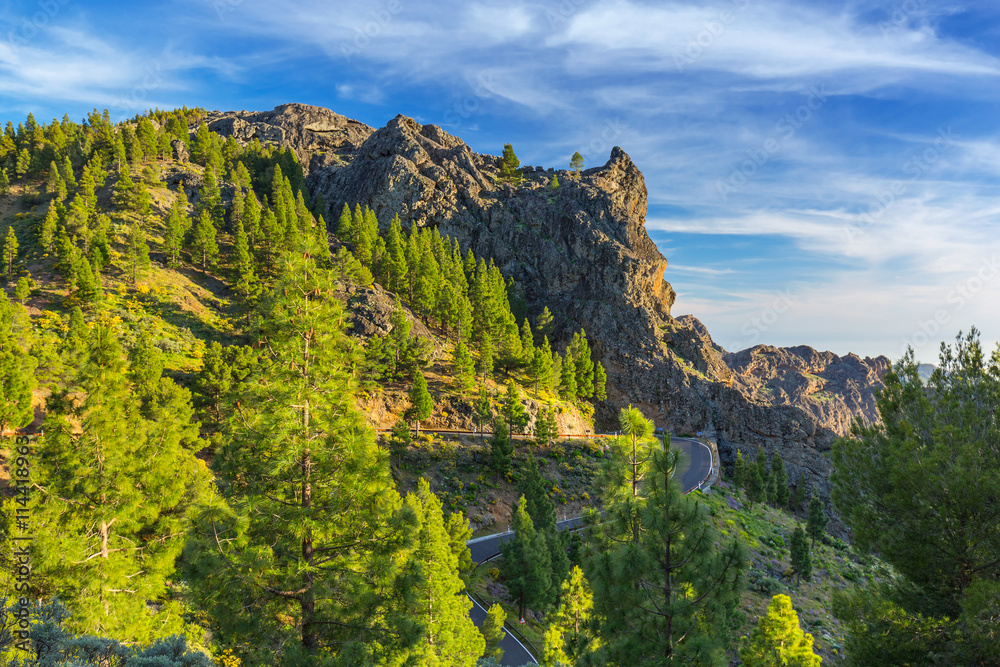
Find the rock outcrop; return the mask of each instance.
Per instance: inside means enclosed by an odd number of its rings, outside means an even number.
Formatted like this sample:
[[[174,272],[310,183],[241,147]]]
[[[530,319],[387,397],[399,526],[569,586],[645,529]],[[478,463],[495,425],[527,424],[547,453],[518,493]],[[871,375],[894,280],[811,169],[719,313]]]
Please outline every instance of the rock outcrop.
[[[268,112],[209,112],[203,120],[210,130],[224,137],[231,136],[240,143],[244,145],[254,139],[292,149],[307,172],[314,169],[345,164],[352,159],[356,151],[374,131],[372,127],[320,107],[293,103],[279,106]]]
[[[758,345],[746,350],[725,355],[724,359],[734,374],[734,381],[743,394],[760,403],[774,405],[792,404],[803,408],[819,423],[840,434],[847,433],[855,416],[872,423],[878,418],[873,388],[882,386],[882,378],[889,369],[889,360],[885,357],[862,359],[852,353],[842,357],[829,352],[819,352],[808,346],[785,348]]]
[[[523,169],[523,180],[515,185],[499,181],[499,157],[480,154],[440,128],[399,115],[378,131],[323,109],[287,104],[268,113],[210,114],[210,127],[244,141],[255,136],[291,147],[309,167],[308,186],[332,206],[329,219],[335,219],[342,204],[371,206],[384,226],[397,213],[406,224],[436,227],[479,255],[490,258],[521,286],[533,314],[546,304],[561,324],[554,341],[560,347],[580,326],[586,329],[593,349],[608,370],[608,400],[597,409],[597,420],[611,428],[619,405],[636,404],[659,425],[680,433],[702,431],[716,435],[724,462],[733,460],[737,446],[751,453],[758,447],[780,452],[788,463],[790,480],[804,473],[810,486],[826,492],[830,465],[824,453],[855,417],[874,418],[874,397],[889,360],[842,357],[804,347],[781,349],[761,346],[730,354],[714,343],[705,327],[692,316],[672,317],[675,293],[664,277],[669,264],[645,232],[647,192],[642,174],[622,148],[614,147],[607,163],[578,175],[564,170]],[[559,187],[550,187],[552,177],[558,176]]]

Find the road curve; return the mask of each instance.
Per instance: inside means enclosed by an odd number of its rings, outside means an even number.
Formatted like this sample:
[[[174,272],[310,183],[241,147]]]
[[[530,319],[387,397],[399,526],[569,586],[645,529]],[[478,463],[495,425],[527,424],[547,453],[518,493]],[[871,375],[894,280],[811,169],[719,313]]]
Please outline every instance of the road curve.
[[[680,481],[685,493],[689,493],[700,485],[709,475],[712,465],[712,451],[704,444],[696,440],[685,438],[671,438],[671,446],[681,450],[681,455],[675,475]],[[467,542],[473,562],[481,563],[497,557],[500,552],[500,544],[513,538],[514,533],[509,531],[473,539]],[[537,661],[515,640],[509,643],[514,648],[508,659],[508,643],[503,643],[504,655],[500,664],[515,667]],[[557,522],[557,530],[564,530],[576,528],[582,523],[582,517],[576,517]],[[476,611],[482,609],[475,603],[470,615],[479,628],[485,617],[485,611],[481,611],[481,620],[477,620]],[[505,642],[515,639],[509,634],[505,638]]]
[[[506,666],[517,667],[538,662],[529,650],[509,632],[505,632],[505,635],[499,646],[504,650],[500,663]],[[481,628],[487,617],[487,611],[474,599],[470,597],[473,603],[472,607],[469,611],[469,616],[478,628]]]

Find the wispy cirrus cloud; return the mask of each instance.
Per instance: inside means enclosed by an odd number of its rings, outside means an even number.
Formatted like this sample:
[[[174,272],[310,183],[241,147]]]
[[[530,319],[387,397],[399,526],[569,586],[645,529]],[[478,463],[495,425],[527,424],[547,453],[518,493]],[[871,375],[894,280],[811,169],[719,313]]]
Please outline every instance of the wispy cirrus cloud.
[[[125,4],[95,0],[82,16],[68,9],[37,40],[15,55],[0,42],[0,83],[9,109],[30,109],[34,100],[92,106],[113,104],[136,87],[149,105],[198,104],[228,108],[258,108],[292,100],[323,104],[377,126],[400,111],[453,131],[480,151],[497,153],[511,141],[524,163],[563,167],[578,149],[591,167],[604,161],[613,145],[622,145],[645,174],[650,206],[647,227],[670,261],[668,276],[679,293],[676,310],[701,316],[719,340],[738,341],[742,322],[791,284],[804,296],[761,342],[809,343],[839,351],[894,352],[900,336],[981,257],[1000,245],[997,223],[1000,206],[1000,135],[993,122],[1000,91],[996,8],[927,0],[899,15],[897,5],[759,0],[657,2],[576,0],[551,6],[526,1],[386,0],[333,4],[316,0],[227,0],[221,16],[214,1],[186,0],[179,11],[129,5],[129,16],[159,28],[143,41],[126,34],[127,22],[94,20],[121,12]],[[980,299],[954,315],[975,314],[985,332],[1000,332],[1000,318]],[[790,123],[813,89],[825,98],[804,122]],[[753,171],[738,190],[720,198],[719,185],[741,170]],[[159,62],[161,80],[152,91],[141,88],[148,66]],[[956,134],[945,150],[938,144],[941,130]]]

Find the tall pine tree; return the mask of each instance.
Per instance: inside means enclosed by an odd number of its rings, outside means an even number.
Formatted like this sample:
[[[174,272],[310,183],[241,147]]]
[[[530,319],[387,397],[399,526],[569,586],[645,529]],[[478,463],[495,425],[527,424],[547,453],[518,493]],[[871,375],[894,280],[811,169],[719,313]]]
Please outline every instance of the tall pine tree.
[[[267,300],[259,335],[262,360],[252,378],[243,384],[223,442],[216,454],[215,465],[228,507],[208,507],[199,520],[199,538],[188,557],[202,604],[213,613],[219,635],[227,641],[247,641],[259,659],[279,653],[311,661],[323,646],[343,656],[366,651],[374,636],[392,637],[379,619],[384,618],[394,576],[391,565],[399,528],[393,521],[401,502],[393,486],[387,460],[354,404],[354,346],[343,331],[343,306],[336,296],[338,276],[328,266],[313,236],[302,239],[306,246],[288,254],[281,277]]]
[[[194,504],[211,497],[209,473],[190,448],[198,436],[188,393],[165,378],[159,382],[156,399],[145,407],[128,379],[126,358],[114,332],[106,324],[97,324],[91,333],[87,358],[80,375],[83,402],[46,415],[44,445],[39,448],[36,471],[40,499],[33,515],[37,532],[35,558],[36,578],[70,607],[74,614],[70,626],[79,631],[113,636],[128,641],[147,641],[183,629],[185,608],[168,594],[176,560],[183,548]]]
[[[500,570],[505,585],[517,604],[519,616],[523,618],[528,607],[543,611],[549,603],[549,590],[552,585],[550,555],[544,536],[536,530],[527,509],[526,499],[522,496],[514,506],[511,528],[514,532],[514,538],[501,544],[502,563]]]
[[[441,501],[431,492],[427,480],[420,478],[416,492],[406,496],[405,505],[414,515],[416,526],[412,549],[406,554],[407,566],[402,578],[409,592],[405,606],[395,609],[403,618],[402,624],[415,624],[419,629],[420,640],[408,651],[407,663],[403,663],[403,655],[395,655],[396,664],[445,665],[460,667],[474,667],[485,649],[485,640],[468,616],[472,601],[463,593],[464,585],[460,577],[458,557],[451,549],[449,535],[443,518]]]

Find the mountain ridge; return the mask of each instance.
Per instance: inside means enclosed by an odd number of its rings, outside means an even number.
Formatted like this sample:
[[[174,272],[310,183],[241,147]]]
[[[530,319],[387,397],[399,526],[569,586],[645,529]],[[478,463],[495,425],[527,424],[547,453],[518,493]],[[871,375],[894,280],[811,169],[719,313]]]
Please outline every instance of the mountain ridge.
[[[856,418],[875,420],[875,395],[891,362],[885,357],[870,358],[821,352],[807,346],[784,348],[762,345],[732,353],[717,345],[697,317],[671,315],[675,294],[667,279],[668,263],[644,228],[648,194],[642,173],[622,148],[614,147],[607,163],[577,174],[565,169],[522,168],[520,184],[505,183],[499,178],[500,157],[474,152],[465,142],[434,125],[423,125],[400,114],[378,130],[323,108],[289,103],[268,112],[208,112],[208,129],[244,142],[257,138],[291,148],[307,168],[307,185],[314,198],[322,194],[331,219],[344,204],[371,206],[384,228],[396,213],[405,223],[435,227],[478,255],[490,258],[520,285],[532,316],[544,302],[564,324],[554,335],[561,341],[582,326],[592,335],[591,346],[608,370],[608,400],[597,409],[598,421],[610,427],[619,406],[634,403],[661,426],[680,433],[703,431],[717,438],[724,461],[732,461],[738,448],[751,455],[756,446],[782,454],[794,482],[800,476],[827,497],[830,465],[824,454]]]

